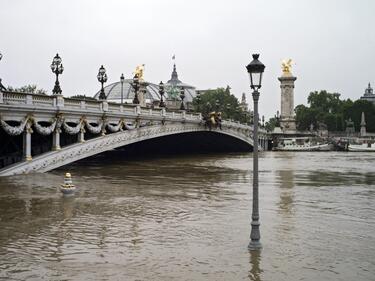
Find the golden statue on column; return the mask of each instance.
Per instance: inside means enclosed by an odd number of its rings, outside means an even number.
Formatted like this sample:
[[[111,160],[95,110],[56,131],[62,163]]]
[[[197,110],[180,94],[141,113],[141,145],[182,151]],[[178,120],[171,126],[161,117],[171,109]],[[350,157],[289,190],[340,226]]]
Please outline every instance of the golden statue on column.
[[[282,63],[282,69],[283,75],[288,76],[292,75],[291,71],[292,65],[292,59],[287,59],[289,60],[283,60]]]
[[[140,65],[136,66],[136,68],[134,74],[137,74],[139,79],[139,81],[144,81],[144,76],[145,64]]]

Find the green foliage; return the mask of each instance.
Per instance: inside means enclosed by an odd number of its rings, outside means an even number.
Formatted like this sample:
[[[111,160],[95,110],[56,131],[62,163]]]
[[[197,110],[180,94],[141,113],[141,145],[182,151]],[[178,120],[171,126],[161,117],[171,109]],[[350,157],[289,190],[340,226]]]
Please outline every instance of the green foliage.
[[[240,121],[242,123],[250,123],[250,113],[247,111],[243,111],[240,107],[239,101],[235,96],[230,93],[230,87],[228,86],[225,88],[219,88],[211,90],[204,91],[200,96],[200,101],[195,97],[193,101],[194,111],[201,112],[204,116],[213,111],[221,111],[223,119],[232,119],[236,121]]]
[[[375,105],[371,102],[364,100],[358,100],[353,103],[351,107],[347,107],[345,111],[344,112],[344,116],[345,120],[351,119],[354,123],[355,130],[358,131],[360,130],[361,116],[362,112],[366,113],[365,114],[366,127],[367,131],[371,132],[375,132]]]
[[[375,105],[370,102],[363,100],[358,100],[354,102],[349,99],[345,100],[340,100],[340,94],[336,93],[329,93],[324,90],[319,92],[317,91],[309,93],[308,100],[309,107],[303,105],[299,105],[295,108],[297,127],[300,130],[308,130],[313,123],[314,128],[317,128],[319,123],[323,123],[326,124],[329,131],[344,131],[346,127],[346,122],[344,121],[351,119],[354,123],[356,131],[360,131],[361,113],[364,112],[366,117],[367,129],[370,133],[375,131]]]
[[[73,99],[87,100],[96,101],[96,100],[95,98],[83,95],[76,95],[69,97]]]
[[[265,129],[270,132],[272,132],[276,126],[277,127],[280,126],[280,123],[277,117],[273,117],[269,119],[265,124]]]
[[[7,90],[10,91],[14,92],[18,92],[34,94],[47,95],[47,91],[43,89],[38,89],[36,85],[25,85],[25,86],[18,88],[14,88],[10,86],[8,86]]]

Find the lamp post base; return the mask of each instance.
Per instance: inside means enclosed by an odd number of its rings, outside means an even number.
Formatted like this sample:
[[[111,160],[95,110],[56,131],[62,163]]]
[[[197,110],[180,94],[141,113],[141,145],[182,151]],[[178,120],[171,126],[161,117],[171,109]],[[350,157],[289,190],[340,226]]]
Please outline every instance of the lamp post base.
[[[254,251],[262,249],[262,243],[261,245],[260,241],[253,240],[255,241],[251,241],[248,246],[248,248],[250,251]]]

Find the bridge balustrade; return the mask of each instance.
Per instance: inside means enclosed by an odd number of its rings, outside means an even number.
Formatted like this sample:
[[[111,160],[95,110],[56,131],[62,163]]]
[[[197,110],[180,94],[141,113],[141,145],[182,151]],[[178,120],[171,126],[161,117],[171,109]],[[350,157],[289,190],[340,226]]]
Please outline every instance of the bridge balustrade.
[[[82,109],[81,105],[81,101],[77,99],[64,98],[64,107],[78,109]]]
[[[85,101],[85,105],[87,110],[94,111],[99,111],[101,107],[99,102],[95,101]]]

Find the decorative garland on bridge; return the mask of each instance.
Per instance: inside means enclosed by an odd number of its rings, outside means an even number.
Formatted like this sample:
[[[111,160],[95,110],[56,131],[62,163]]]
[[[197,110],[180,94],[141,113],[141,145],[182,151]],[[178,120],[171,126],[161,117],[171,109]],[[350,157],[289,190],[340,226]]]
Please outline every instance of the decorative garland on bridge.
[[[12,127],[3,120],[2,119],[0,115],[0,123],[6,133],[12,136],[16,136],[22,134],[26,125],[29,120],[29,116],[25,117],[24,119],[20,121],[20,125]]]
[[[42,126],[34,119],[33,118],[34,124],[34,126],[37,132],[42,135],[49,135],[55,130],[57,122],[57,119],[55,118],[54,117],[53,121],[50,126],[46,127]]]
[[[89,131],[90,132],[94,134],[99,134],[102,130],[103,124],[104,124],[103,120],[98,121],[98,122],[97,126],[92,126],[86,119],[85,122],[86,126]]]
[[[79,120],[81,121],[74,127],[69,126],[65,120],[63,122],[63,127],[66,133],[71,134],[69,135],[74,135],[79,133],[81,129],[81,126],[83,122],[83,120]]]
[[[125,122],[125,127],[127,130],[131,130],[136,128],[136,125],[132,124],[126,124]]]
[[[122,127],[124,123],[123,120],[120,120],[117,125],[112,125],[109,123],[107,123],[107,127],[109,130],[109,131],[113,133],[118,131],[123,129],[122,128]]]

